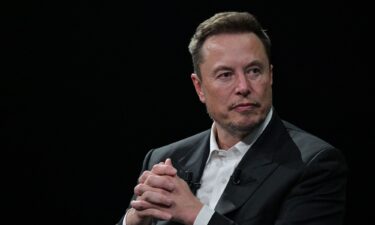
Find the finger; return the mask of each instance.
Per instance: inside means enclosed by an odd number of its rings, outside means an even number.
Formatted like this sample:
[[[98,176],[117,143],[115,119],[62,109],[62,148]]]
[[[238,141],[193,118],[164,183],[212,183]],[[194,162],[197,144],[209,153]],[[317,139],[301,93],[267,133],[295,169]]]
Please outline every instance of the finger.
[[[140,212],[140,215],[143,216],[149,216],[156,219],[168,221],[172,219],[172,215],[169,213],[159,210],[151,208]]]
[[[146,170],[147,171],[144,171],[140,177],[138,179],[138,183],[144,183],[147,178],[152,174],[150,171]]]
[[[141,196],[145,190],[140,186],[144,185],[141,183],[137,185],[133,188],[135,189],[133,190],[135,195],[137,196]]]
[[[131,204],[134,210],[133,214],[134,213],[138,214],[141,217],[152,217],[157,219],[166,220],[170,220],[172,217],[173,216],[169,213],[160,209],[156,206],[148,205],[147,203],[139,201],[132,201]]]
[[[164,175],[175,176],[177,174],[177,170],[171,165],[169,165],[162,163],[164,164],[155,164],[152,168],[151,172],[158,175]]]
[[[165,162],[165,164],[173,167],[172,160],[169,158],[167,158]]]
[[[144,184],[139,184],[135,186],[134,190],[134,194],[137,196],[142,196],[143,193],[147,191],[151,191],[159,193],[164,195],[168,195],[169,194],[166,190],[159,188],[154,188],[148,185]]]
[[[140,196],[138,196],[136,200],[140,200],[145,201],[151,204],[162,206],[169,207],[171,206],[173,202],[171,198],[169,196],[171,195],[167,194],[168,195],[159,192],[151,191],[146,191]]]
[[[135,210],[140,211],[146,210],[154,207],[158,207],[159,206],[154,206],[154,205],[146,201],[142,200],[132,200],[130,204]]]
[[[154,188],[158,188],[163,189],[170,192],[174,190],[175,189],[175,185],[173,182],[172,178],[169,176],[150,175],[149,175],[145,181],[142,183]]]

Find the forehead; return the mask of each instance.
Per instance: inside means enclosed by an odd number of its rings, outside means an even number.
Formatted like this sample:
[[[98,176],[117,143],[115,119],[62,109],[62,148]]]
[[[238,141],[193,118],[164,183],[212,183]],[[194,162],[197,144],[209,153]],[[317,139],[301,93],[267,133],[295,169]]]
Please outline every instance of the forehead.
[[[264,60],[268,61],[265,48],[262,42],[257,35],[253,33],[247,32],[249,33],[222,34],[214,35],[208,38],[204,43],[202,47],[202,63],[210,59],[218,59],[238,57],[241,55],[245,57],[252,57],[259,58],[259,60]]]

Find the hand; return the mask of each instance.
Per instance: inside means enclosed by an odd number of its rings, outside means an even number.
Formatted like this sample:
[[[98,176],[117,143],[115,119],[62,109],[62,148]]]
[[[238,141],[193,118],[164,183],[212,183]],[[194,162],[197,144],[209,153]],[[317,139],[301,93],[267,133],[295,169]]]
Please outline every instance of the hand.
[[[135,193],[138,196],[136,200],[131,202],[132,206],[139,215],[146,217],[154,217],[159,219],[176,221],[185,224],[193,224],[196,218],[196,217],[203,205],[194,195],[185,181],[177,176],[177,170],[174,169],[170,159],[167,159],[165,163],[161,163],[154,166],[151,171],[144,172],[139,180],[141,183],[136,186]]]
[[[164,181],[160,180],[160,176],[176,176],[177,171],[172,165],[170,159],[166,159],[166,164],[163,162],[153,166],[152,172],[150,171],[144,171],[142,175],[138,179],[139,184],[134,188],[134,193],[138,196],[137,201],[143,193],[144,195],[143,198],[148,198],[150,202],[158,203],[162,205],[169,206],[171,203],[171,201],[165,198],[161,199],[157,199],[161,197],[155,193],[162,191],[164,189],[168,191],[172,191],[174,187],[172,183],[159,183]],[[126,225],[147,225],[151,223],[151,219],[155,218],[163,220],[169,220],[173,217],[168,213],[166,213],[150,206],[147,208],[142,209],[138,207],[139,210],[135,210],[134,208],[129,209],[126,216]],[[155,183],[162,189],[153,189],[153,193],[150,189],[149,192],[144,194],[142,188],[146,183]],[[148,204],[145,201],[144,204]]]

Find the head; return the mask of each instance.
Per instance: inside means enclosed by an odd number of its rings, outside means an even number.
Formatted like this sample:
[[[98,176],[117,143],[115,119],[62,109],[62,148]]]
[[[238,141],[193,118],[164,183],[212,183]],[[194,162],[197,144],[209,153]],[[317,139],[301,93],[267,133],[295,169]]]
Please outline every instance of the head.
[[[269,38],[255,17],[248,13],[244,12],[224,12],[216,14],[199,25],[189,44],[189,50],[192,56],[194,72],[191,76],[195,89],[200,99],[206,106],[208,112],[211,117],[217,124],[217,131],[236,136],[242,138],[250,132],[264,120],[272,105],[272,66],[270,60],[270,48],[271,44]]]

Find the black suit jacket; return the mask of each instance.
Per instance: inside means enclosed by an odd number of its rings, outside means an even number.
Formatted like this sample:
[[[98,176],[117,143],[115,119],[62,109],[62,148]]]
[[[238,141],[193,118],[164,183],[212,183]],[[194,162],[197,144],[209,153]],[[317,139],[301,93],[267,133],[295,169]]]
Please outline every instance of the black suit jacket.
[[[343,223],[345,205],[346,165],[344,158],[340,151],[324,141],[306,132],[287,122],[283,121],[274,113],[270,122],[262,134],[241,160],[236,169],[241,172],[235,181],[233,180],[228,183],[215,209],[215,212],[208,225],[227,225],[231,224],[256,225],[284,225],[288,224],[313,225],[338,225]],[[209,143],[210,131],[208,130],[191,137],[160,148],[149,151],[144,160],[143,170],[150,170],[153,165],[168,158],[172,159],[173,164],[178,170],[178,175],[188,181],[194,193],[200,180],[209,151]],[[168,221],[156,221],[152,224],[163,225],[179,224]]]

